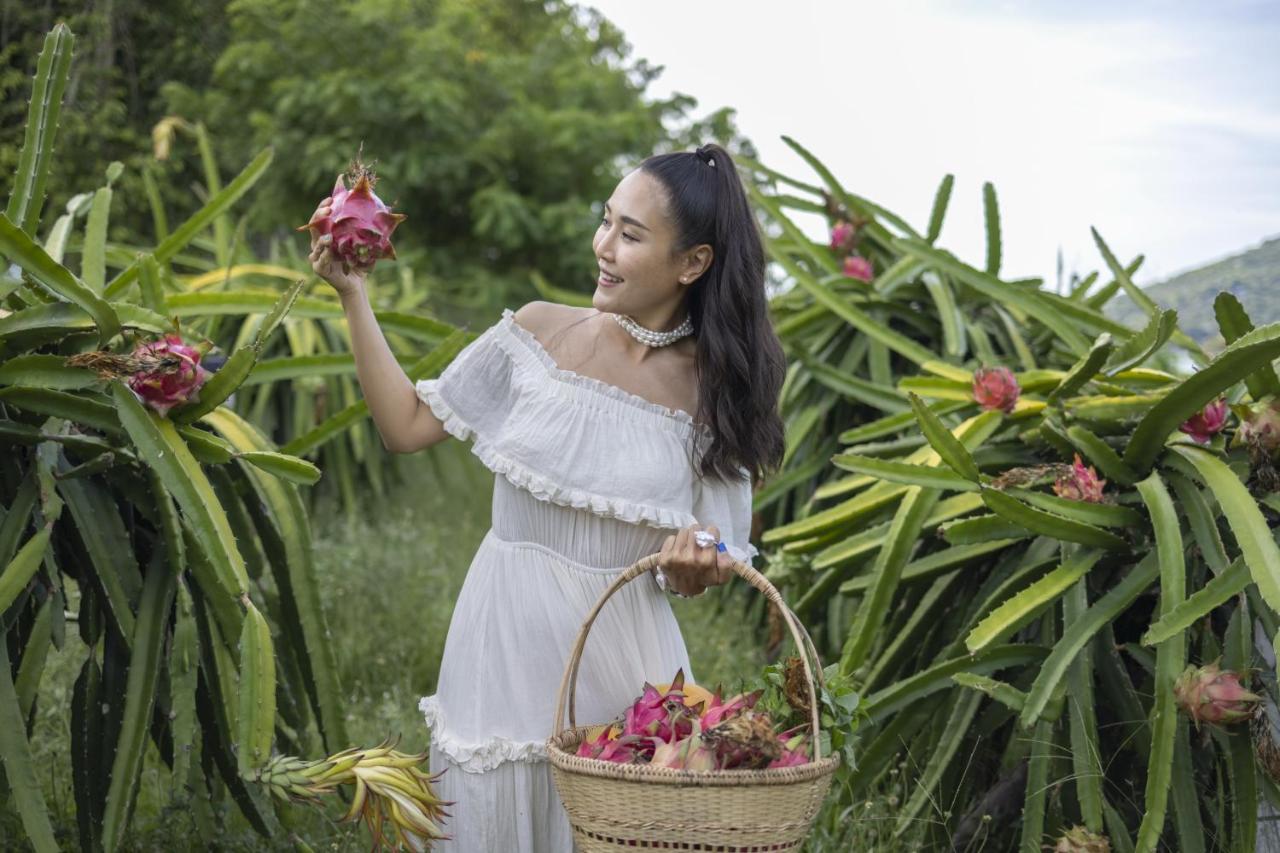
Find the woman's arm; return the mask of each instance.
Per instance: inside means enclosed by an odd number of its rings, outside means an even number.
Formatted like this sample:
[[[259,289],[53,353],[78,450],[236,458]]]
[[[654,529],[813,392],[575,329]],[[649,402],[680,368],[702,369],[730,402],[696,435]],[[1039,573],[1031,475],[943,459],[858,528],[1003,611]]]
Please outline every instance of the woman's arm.
[[[358,382],[384,446],[387,450],[397,453],[407,453],[430,447],[449,437],[442,423],[418,396],[413,383],[395,358],[377,322],[363,286],[339,293],[348,323]]]
[[[406,453],[429,447],[449,437],[442,423],[418,397],[413,383],[396,360],[377,322],[367,297],[365,272],[357,268],[345,273],[332,256],[330,235],[319,237],[313,233],[312,249],[309,257],[314,271],[338,292],[347,320],[358,381],[373,420],[385,448],[391,452]],[[324,199],[313,218],[326,216],[331,199]]]

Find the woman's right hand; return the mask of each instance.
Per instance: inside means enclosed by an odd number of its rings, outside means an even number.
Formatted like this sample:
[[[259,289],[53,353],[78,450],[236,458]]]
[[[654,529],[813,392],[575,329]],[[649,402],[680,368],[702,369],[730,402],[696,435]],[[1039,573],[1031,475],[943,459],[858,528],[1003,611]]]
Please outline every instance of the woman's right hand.
[[[342,296],[353,294],[362,291],[365,285],[367,272],[355,267],[351,268],[350,272],[344,272],[341,261],[334,256],[332,249],[332,235],[319,236],[312,231],[311,251],[308,258],[315,273],[323,280],[327,282]],[[322,201],[313,215],[312,219],[329,216],[332,201],[329,197]]]

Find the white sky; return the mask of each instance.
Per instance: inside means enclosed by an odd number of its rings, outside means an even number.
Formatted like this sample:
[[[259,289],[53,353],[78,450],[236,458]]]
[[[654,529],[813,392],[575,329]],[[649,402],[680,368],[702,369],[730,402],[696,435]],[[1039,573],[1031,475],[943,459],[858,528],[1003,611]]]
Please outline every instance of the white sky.
[[[979,266],[985,259],[981,186],[988,179],[996,185],[1004,230],[1004,277],[1042,276],[1051,286],[1060,245],[1068,273],[1104,267],[1088,230],[1095,225],[1123,262],[1145,253],[1138,281],[1146,284],[1255,245],[1280,231],[1280,2],[1151,0],[1004,2],[905,0],[848,2],[731,0],[585,0],[622,29],[638,56],[665,67],[650,94],[686,93],[698,99],[697,116],[730,105],[766,165],[811,183],[819,180],[779,137],[788,134],[826,163],[847,188],[894,210],[923,231],[937,185],[948,171],[956,180],[940,244]],[[799,220],[815,237],[824,231],[817,217]]]

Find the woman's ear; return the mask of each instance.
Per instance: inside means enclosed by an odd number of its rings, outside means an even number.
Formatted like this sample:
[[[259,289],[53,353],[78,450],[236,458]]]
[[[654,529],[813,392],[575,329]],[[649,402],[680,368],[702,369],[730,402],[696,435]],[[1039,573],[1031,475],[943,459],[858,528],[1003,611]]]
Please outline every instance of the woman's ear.
[[[689,251],[686,255],[684,266],[680,277],[681,283],[692,283],[704,274],[712,264],[714,253],[712,247],[708,244],[700,244]]]

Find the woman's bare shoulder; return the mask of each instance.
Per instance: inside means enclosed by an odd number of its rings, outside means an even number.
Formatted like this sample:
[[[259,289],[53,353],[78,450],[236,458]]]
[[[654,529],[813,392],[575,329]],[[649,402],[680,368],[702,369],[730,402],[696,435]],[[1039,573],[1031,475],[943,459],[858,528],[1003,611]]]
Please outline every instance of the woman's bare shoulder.
[[[582,308],[545,301],[534,301],[526,304],[516,311],[513,318],[520,326],[534,334],[539,340],[545,342],[572,323],[598,313],[595,308]]]

